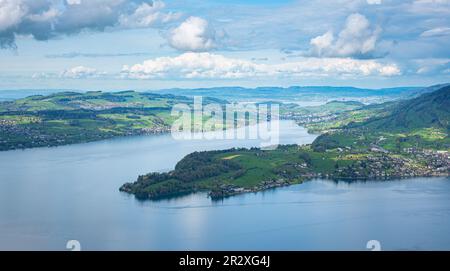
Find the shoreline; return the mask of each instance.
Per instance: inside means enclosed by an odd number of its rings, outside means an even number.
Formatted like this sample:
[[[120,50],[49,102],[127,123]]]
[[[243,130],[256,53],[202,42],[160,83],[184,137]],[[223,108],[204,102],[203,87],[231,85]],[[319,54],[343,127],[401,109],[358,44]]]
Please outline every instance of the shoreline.
[[[28,147],[15,147],[7,149],[1,149],[0,147],[0,152],[17,151],[24,151],[34,149],[45,149],[43,148],[49,149],[54,148],[74,145],[85,144],[96,142],[101,142],[110,140],[132,138],[132,137],[155,136],[166,135],[171,134],[171,130],[170,126],[155,132],[147,132],[139,133],[139,132],[128,134],[107,136],[103,138],[90,140],[85,140],[77,142],[64,143],[51,145],[39,145]],[[317,136],[322,133],[318,133],[310,132],[306,127],[301,125],[290,119],[283,120],[279,120],[280,122],[285,121],[293,122],[298,127],[306,129],[308,135],[313,135]],[[240,126],[232,129],[237,130],[246,127],[252,127],[247,125],[245,126]],[[211,131],[205,131],[199,133],[219,132],[219,130],[215,130]],[[255,127],[260,124],[254,124]]]
[[[275,150],[263,150],[259,148],[235,148],[219,151],[208,151],[191,153],[179,161],[173,170],[165,172],[152,172],[138,177],[136,181],[123,184],[119,190],[134,195],[141,199],[148,199],[163,198],[179,192],[188,193],[206,190],[212,199],[218,199],[244,193],[256,192],[272,188],[290,185],[316,178],[323,178],[333,180],[383,180],[422,177],[450,177],[450,159],[448,152],[444,152],[423,150],[414,152],[386,153],[371,149],[367,150],[342,152],[338,150],[330,151],[315,150],[311,144],[301,145],[293,144],[291,145],[279,145]]]
[[[305,182],[312,181],[319,178],[324,180],[335,181],[353,182],[356,181],[386,181],[399,180],[419,178],[446,178],[450,177],[450,174],[442,174],[440,175],[429,175],[407,176],[390,176],[382,178],[378,177],[373,178],[369,177],[351,178],[322,178],[318,176],[303,179],[298,182],[290,182],[276,183],[272,186],[259,189],[245,189],[240,192],[239,190],[228,193],[224,193],[220,191],[214,192],[212,191],[208,192],[208,196],[213,200],[218,200],[235,196],[249,193],[253,193],[264,192],[264,191],[293,185],[302,184]]]
[[[58,144],[52,145],[37,146],[29,147],[21,148],[23,147],[17,147],[9,149],[0,149],[0,153],[4,152],[15,151],[23,151],[37,149],[49,149],[68,146],[86,144],[98,142],[103,142],[111,140],[122,139],[130,138],[135,137],[154,136],[165,135],[170,134],[170,128],[169,130],[160,132],[148,133],[140,133],[124,135],[118,135],[102,138],[101,139],[87,140],[71,143]]]
[[[200,193],[204,194],[213,201],[219,201],[236,196],[248,194],[256,194],[262,192],[273,190],[280,188],[284,188],[297,185],[301,185],[307,182],[318,180],[323,180],[333,182],[343,182],[347,183],[360,182],[373,182],[396,181],[412,180],[422,178],[430,178],[434,179],[445,178],[450,178],[450,174],[445,175],[433,176],[394,176],[383,178],[329,178],[315,177],[307,178],[295,182],[279,184],[274,186],[258,189],[245,189],[239,192],[239,191],[234,192],[225,194],[224,193],[212,194],[213,192],[207,189],[202,189],[190,192],[183,192],[175,193],[168,195],[142,199],[131,193],[123,190],[119,189],[119,191],[129,196],[133,196],[135,200],[142,202],[150,201],[151,202],[156,202],[175,199]]]

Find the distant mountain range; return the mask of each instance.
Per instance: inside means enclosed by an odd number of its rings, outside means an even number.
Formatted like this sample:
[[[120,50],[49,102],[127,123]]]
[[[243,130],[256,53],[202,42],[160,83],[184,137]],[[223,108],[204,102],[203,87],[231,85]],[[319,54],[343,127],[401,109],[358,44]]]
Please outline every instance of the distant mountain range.
[[[339,99],[354,100],[364,100],[377,102],[396,99],[413,97],[440,88],[445,85],[436,85],[431,87],[402,87],[374,89],[350,87],[316,86],[294,86],[285,88],[281,87],[261,87],[255,88],[233,87],[224,87],[202,88],[187,89],[175,88],[169,89],[142,91],[145,92],[154,92],[160,94],[170,94],[188,96],[196,96],[213,97],[231,101],[242,100],[260,100],[264,101],[268,100],[287,101],[314,101]],[[86,92],[81,90],[36,89],[24,89],[22,90],[0,90],[0,100],[10,100],[22,98],[33,95],[47,95],[63,91]]]
[[[261,87],[255,88],[233,87],[224,87],[202,88],[187,89],[177,88],[157,90],[139,91],[142,92],[152,92],[160,94],[168,94],[188,96],[195,96],[212,97],[232,101],[266,101],[270,100],[284,102],[288,101],[308,105],[308,102],[317,101],[323,102],[333,100],[355,100],[367,103],[378,103],[393,100],[409,98],[441,88],[446,85],[436,85],[429,87],[402,87],[374,89],[350,87],[314,86],[294,86],[285,88],[281,87]],[[48,95],[62,91],[85,92],[81,90],[41,89],[25,89],[21,90],[0,90],[0,101],[19,99],[34,95]]]
[[[353,98],[379,97],[386,96],[401,96],[416,92],[423,88],[411,87],[390,88],[382,89],[366,89],[351,87],[312,86],[293,86],[288,88],[274,87],[263,87],[253,88],[231,87],[204,88],[194,89],[170,89],[157,91],[164,93],[178,93],[185,96],[194,95],[208,96],[232,100],[249,100],[260,99],[283,100],[292,100],[311,99],[316,100],[325,98],[328,99],[332,99],[344,97]]]

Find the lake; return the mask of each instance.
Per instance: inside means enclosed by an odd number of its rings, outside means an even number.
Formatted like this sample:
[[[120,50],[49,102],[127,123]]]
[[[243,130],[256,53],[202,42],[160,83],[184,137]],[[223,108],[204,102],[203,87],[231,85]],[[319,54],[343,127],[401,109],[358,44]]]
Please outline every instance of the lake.
[[[141,202],[117,190],[123,183],[135,180],[138,175],[154,171],[166,171],[172,169],[183,156],[194,151],[259,146],[259,140],[246,140],[176,141],[169,135],[120,138],[96,142],[51,148],[41,148],[0,152],[0,250],[65,250],[67,241],[74,239],[80,242],[83,250],[325,250],[365,250],[367,241],[374,239],[380,241],[382,249],[397,250],[411,250],[450,249],[450,178],[420,178],[404,180],[357,182],[337,182],[326,180],[314,180],[301,184],[253,194],[245,194],[214,202],[203,192],[169,200]],[[289,121],[282,121],[280,143],[289,143],[304,144],[312,142],[316,136],[308,134],[305,129]]]

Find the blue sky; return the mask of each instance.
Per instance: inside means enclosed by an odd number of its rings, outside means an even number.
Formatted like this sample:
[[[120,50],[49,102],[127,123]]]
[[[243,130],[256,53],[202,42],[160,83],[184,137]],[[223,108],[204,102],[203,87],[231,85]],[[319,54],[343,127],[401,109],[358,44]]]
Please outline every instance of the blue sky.
[[[306,1],[299,0],[267,1],[263,0],[233,1],[168,0],[164,1],[132,0],[0,0],[0,89],[45,88],[88,89],[153,89],[179,87],[246,86],[335,85],[347,85],[376,88],[380,87],[430,85],[450,81],[450,0],[328,0]]]

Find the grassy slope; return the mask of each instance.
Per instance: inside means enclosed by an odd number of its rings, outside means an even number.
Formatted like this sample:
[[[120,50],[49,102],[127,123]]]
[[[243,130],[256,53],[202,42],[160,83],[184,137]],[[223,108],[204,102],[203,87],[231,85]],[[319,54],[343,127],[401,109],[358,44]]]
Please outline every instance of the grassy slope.
[[[120,136],[165,131],[169,129],[175,118],[170,114],[173,105],[178,103],[191,104],[193,99],[181,96],[163,95],[130,91],[112,93],[94,92],[81,93],[64,92],[43,96],[33,96],[9,102],[0,103],[0,150],[45,146],[52,146],[91,141]],[[205,98],[204,103],[216,102],[223,103],[225,101]]]
[[[325,115],[329,114],[340,113],[353,110],[360,108],[364,106],[364,104],[359,102],[353,101],[330,101],[325,104],[317,106],[301,106],[297,104],[293,103],[280,103],[280,114],[295,113],[301,115],[305,115],[318,114]]]
[[[246,149],[236,149],[195,153],[187,156],[180,161],[174,170],[167,173],[152,173],[139,177],[136,182],[124,184],[120,190],[136,195],[139,199],[154,199],[165,198],[200,191],[225,191],[228,187],[244,189],[248,191],[257,191],[266,189],[278,184],[285,185],[300,183],[305,180],[316,177],[346,178],[351,179],[383,178],[401,176],[425,176],[429,173],[428,168],[429,164],[427,160],[413,155],[403,154],[385,154],[377,152],[348,150],[340,151],[336,150],[322,151],[317,151],[309,146],[285,145],[274,150]],[[183,169],[180,164],[189,165]],[[222,166],[225,161],[229,167]]]
[[[450,140],[448,136],[450,129],[450,87],[446,86],[434,92],[425,94],[416,98],[402,102],[397,105],[385,109],[382,115],[373,115],[361,122],[349,123],[342,127],[336,126],[337,130],[331,133],[320,136],[313,145],[316,147],[326,149],[338,147],[343,147],[351,145],[357,148],[370,148],[371,145],[378,145],[388,150],[400,152],[405,148],[415,147],[433,149],[442,149],[446,150],[450,149]]]
[[[168,94],[141,93],[132,91],[126,91],[111,93],[97,91],[88,93],[68,92],[61,92],[45,96],[37,95],[8,102],[0,102],[0,150],[46,146],[52,146],[100,140],[113,137],[146,133],[153,131],[164,131],[168,129],[175,119],[171,114],[172,105],[180,103],[191,104],[193,100],[187,97]],[[339,112],[345,112],[362,106],[357,102],[331,102],[321,106],[311,107],[300,107],[294,104],[281,106],[281,111],[290,110],[302,114],[327,114]],[[211,98],[203,98],[204,104],[213,103],[223,104],[227,101]],[[216,123],[216,129],[224,126]]]
[[[152,173],[139,177],[136,183],[125,184],[122,190],[132,193],[141,198],[147,198],[150,194],[151,198],[165,197],[202,190],[212,190],[222,185],[230,185],[250,189],[260,186],[263,182],[267,182],[282,179],[291,183],[301,182],[304,178],[298,175],[299,170],[306,175],[316,170],[326,173],[330,173],[335,169],[336,159],[336,152],[325,155],[315,152],[308,147],[301,147],[294,145],[280,147],[276,150],[266,151],[255,149],[234,149],[223,151],[217,151],[194,153],[183,158],[171,172],[162,174]],[[192,175],[192,178],[181,178],[176,176],[184,176],[180,164],[193,165],[188,167],[187,175]],[[224,161],[231,166],[223,170],[216,170]],[[195,164],[201,160],[205,162],[199,165]],[[344,160],[339,163],[345,164]]]

